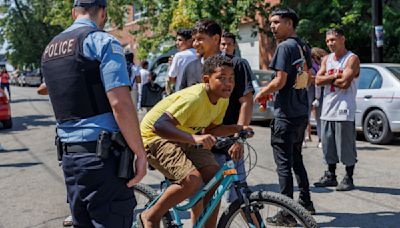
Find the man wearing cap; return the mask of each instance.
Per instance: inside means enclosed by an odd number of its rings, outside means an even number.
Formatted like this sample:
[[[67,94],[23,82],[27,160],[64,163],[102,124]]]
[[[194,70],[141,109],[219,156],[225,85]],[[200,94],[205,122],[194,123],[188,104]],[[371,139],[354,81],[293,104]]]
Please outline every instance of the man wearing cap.
[[[280,42],[277,47],[269,68],[275,71],[273,80],[256,95],[255,99],[258,103],[263,99],[267,98],[269,94],[274,93],[274,118],[271,124],[271,144],[278,173],[280,189],[280,193],[293,199],[293,183],[292,170],[293,170],[297,180],[299,192],[299,203],[305,207],[310,213],[314,214],[315,212],[310,196],[308,176],[304,166],[301,152],[304,135],[308,120],[308,101],[306,88],[308,75],[305,66],[311,69],[311,61],[310,50],[296,35],[295,29],[299,19],[294,9],[286,8],[281,9],[277,8],[271,12],[270,23],[271,31],[276,39]],[[272,223],[278,226],[296,226],[296,220],[290,215],[281,210],[276,216],[267,219],[267,222]]]
[[[62,160],[62,164],[74,227],[131,227],[133,218],[133,210],[136,203],[132,186],[140,181],[145,176],[147,163],[139,128],[137,114],[130,95],[128,74],[123,49],[117,39],[102,30],[106,22],[106,0],[75,0],[72,15],[75,21],[71,26],[54,38],[47,46],[42,56],[42,70],[57,122],[57,150]],[[123,178],[117,174],[119,162],[118,154],[123,154],[112,146],[110,150],[100,150],[95,148],[109,148],[103,139],[98,141],[99,137],[118,131],[122,133],[127,145],[136,156],[135,167],[135,177]],[[108,151],[108,153],[99,153],[99,151]]]

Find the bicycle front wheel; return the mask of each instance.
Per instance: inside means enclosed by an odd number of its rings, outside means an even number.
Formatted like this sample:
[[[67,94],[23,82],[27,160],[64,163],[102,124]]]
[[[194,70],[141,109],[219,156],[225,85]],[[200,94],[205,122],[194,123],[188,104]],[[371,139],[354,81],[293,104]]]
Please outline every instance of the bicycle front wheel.
[[[135,222],[138,214],[143,212],[152,201],[156,198],[158,194],[157,193],[154,189],[147,185],[138,183],[140,184],[138,184],[134,185],[134,192],[137,203],[137,204],[134,210],[134,218]],[[163,217],[161,223],[161,227],[165,227],[165,228],[169,227],[173,227],[173,220],[171,215],[168,211]]]
[[[311,214],[299,204],[292,199],[281,194],[272,192],[260,191],[251,194],[249,198],[249,208],[251,212],[250,216],[255,227],[302,227],[313,228],[318,226]],[[245,212],[245,204],[236,199],[222,215],[217,226],[220,228],[236,228],[250,227],[249,223],[246,218]]]

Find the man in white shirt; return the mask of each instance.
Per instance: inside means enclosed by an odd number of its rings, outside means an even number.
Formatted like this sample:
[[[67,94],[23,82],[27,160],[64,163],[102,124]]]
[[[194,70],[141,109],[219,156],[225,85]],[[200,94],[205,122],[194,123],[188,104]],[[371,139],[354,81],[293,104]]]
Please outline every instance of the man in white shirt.
[[[148,70],[148,65],[149,65],[148,61],[145,60],[141,62],[141,67],[139,71],[140,77],[141,78],[140,83],[138,86],[138,94],[139,96],[137,105],[137,109],[140,110],[141,108],[141,106],[142,90],[144,83],[145,85],[148,81],[148,78],[150,74],[150,73]]]
[[[141,81],[140,73],[139,69],[134,63],[134,54],[131,52],[129,52],[125,54],[125,56],[127,65],[127,69],[129,77],[129,79],[131,83],[131,96],[134,103],[137,108],[138,100],[138,83],[142,82]]]
[[[187,64],[196,59],[197,58],[196,54],[196,50],[192,46],[193,42],[192,37],[192,29],[180,29],[177,33],[176,42],[176,46],[179,52],[174,56],[168,73],[169,77],[169,88],[173,87],[173,91],[178,91],[181,83],[183,72]]]

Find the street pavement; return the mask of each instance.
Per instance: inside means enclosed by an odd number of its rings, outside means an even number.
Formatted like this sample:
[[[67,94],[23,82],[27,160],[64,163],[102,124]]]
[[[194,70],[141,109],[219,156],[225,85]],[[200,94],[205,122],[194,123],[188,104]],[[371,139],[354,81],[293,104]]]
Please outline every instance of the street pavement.
[[[13,101],[11,105],[14,124],[13,128],[9,130],[0,129],[0,144],[7,150],[0,152],[0,228],[57,227],[62,227],[62,221],[69,214],[63,177],[62,173],[57,161],[54,144],[55,123],[48,97],[36,95],[35,88],[12,87]],[[388,227],[395,228],[400,227],[400,165],[400,139],[389,145],[373,145],[363,141],[357,141],[357,146],[359,162],[356,166],[354,178],[356,189],[349,192],[338,192],[331,188],[317,188],[311,187],[313,201],[317,211],[315,218],[321,227]],[[257,152],[257,165],[251,172],[248,178],[249,185],[255,190],[278,191],[278,180],[275,170],[275,165],[270,144],[270,129],[261,124],[254,125],[255,137],[249,140]],[[322,160],[322,152],[317,148],[316,135],[313,140],[303,152],[304,160],[309,175],[310,183],[317,181],[323,173],[325,167]],[[162,176],[155,171],[149,171],[144,182],[156,188]],[[344,176],[344,167],[338,164],[338,182]],[[256,161],[252,156],[252,162]]]

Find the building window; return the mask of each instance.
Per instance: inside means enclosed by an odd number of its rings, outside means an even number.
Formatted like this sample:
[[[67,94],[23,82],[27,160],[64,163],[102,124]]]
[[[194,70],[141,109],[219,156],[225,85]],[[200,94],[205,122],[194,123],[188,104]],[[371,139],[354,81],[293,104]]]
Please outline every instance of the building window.
[[[146,11],[144,11],[146,10],[140,7],[135,4],[132,5],[134,14],[133,15],[133,20],[139,20],[143,18],[145,14]]]

